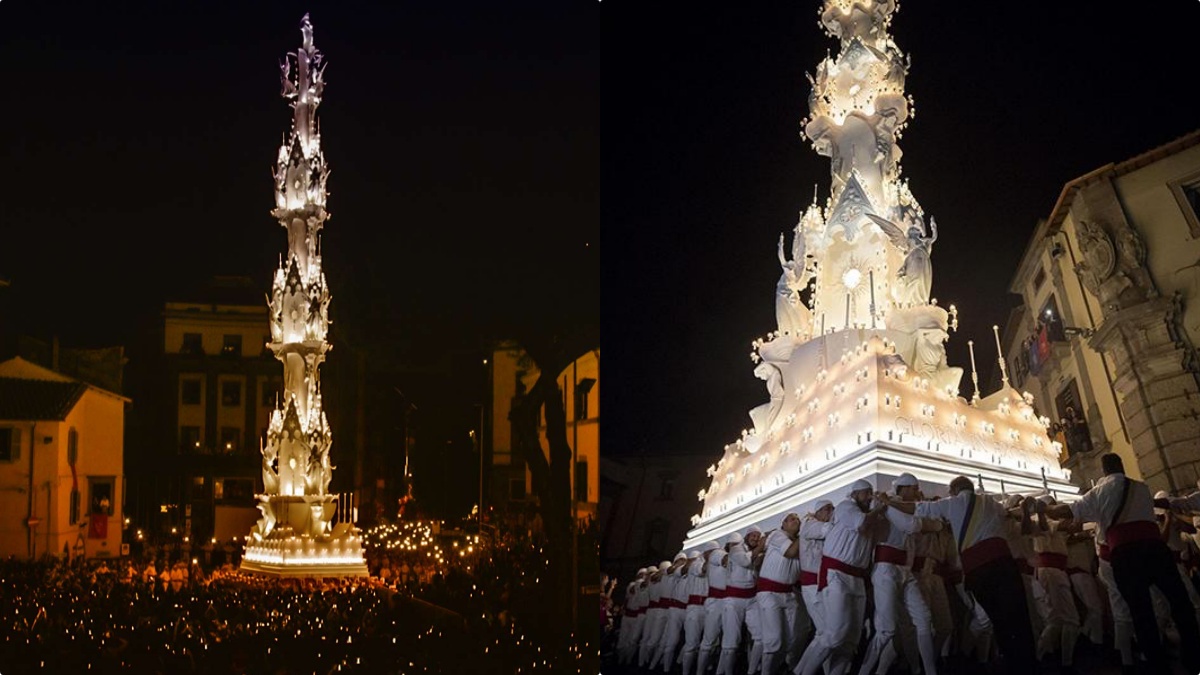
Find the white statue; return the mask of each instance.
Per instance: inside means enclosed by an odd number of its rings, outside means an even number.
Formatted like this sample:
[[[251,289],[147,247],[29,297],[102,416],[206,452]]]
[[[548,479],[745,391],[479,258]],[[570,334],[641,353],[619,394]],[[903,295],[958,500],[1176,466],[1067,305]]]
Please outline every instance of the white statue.
[[[804,304],[799,293],[807,284],[809,276],[805,268],[805,247],[803,234],[798,231],[794,237],[793,248],[793,260],[787,261],[784,251],[785,235],[781,233],[778,246],[778,256],[782,272],[776,287],[776,315],[778,330],[782,333],[798,336],[808,333],[811,323],[811,312]]]
[[[892,296],[899,307],[924,305],[928,302],[931,290],[932,276],[931,249],[938,236],[935,219],[930,219],[931,236],[926,236],[919,217],[907,218],[908,226],[906,230],[892,222],[872,214],[866,214],[888,237],[894,245],[904,251],[905,258],[902,267],[897,271]]]
[[[755,376],[765,381],[770,397],[770,402],[759,406],[751,410],[749,414],[754,424],[755,429],[760,436],[764,436],[772,427],[782,407],[785,393],[780,369],[773,364],[763,361],[756,366],[754,370]]]

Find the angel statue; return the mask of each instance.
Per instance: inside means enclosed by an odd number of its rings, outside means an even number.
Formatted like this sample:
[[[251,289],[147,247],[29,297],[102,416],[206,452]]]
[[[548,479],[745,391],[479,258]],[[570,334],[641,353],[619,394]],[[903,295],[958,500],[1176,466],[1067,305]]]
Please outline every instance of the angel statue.
[[[932,278],[931,249],[938,236],[936,221],[930,217],[931,236],[927,236],[919,217],[907,221],[909,225],[906,231],[897,224],[868,212],[868,217],[885,233],[894,245],[904,251],[905,257],[903,264],[896,274],[896,282],[893,292],[893,299],[899,307],[923,305],[927,303],[930,295]]]
[[[791,262],[787,260],[784,251],[785,235],[781,233],[778,245],[778,256],[782,272],[776,287],[776,318],[779,332],[796,336],[806,333],[811,325],[811,311],[804,305],[799,292],[808,284],[808,275],[805,265],[805,247],[803,233],[797,232],[794,238]]]

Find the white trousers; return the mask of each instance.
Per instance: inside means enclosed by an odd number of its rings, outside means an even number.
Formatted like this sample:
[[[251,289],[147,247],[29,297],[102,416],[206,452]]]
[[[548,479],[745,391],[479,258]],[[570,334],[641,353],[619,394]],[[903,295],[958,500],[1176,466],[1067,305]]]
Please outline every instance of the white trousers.
[[[667,616],[667,608],[654,607],[649,609],[643,619],[644,624],[642,630],[639,648],[639,666],[646,667],[658,651],[659,643],[663,633]]]
[[[1079,630],[1080,623],[1072,592],[1071,583],[1065,570],[1052,567],[1040,567],[1036,570],[1038,580],[1046,594],[1047,611],[1045,625],[1038,641],[1037,647],[1039,660],[1045,654],[1058,651],[1062,666],[1073,666],[1073,653]]]
[[[749,659],[749,668],[748,672],[752,675],[760,671],[761,667],[762,646],[761,613],[756,597],[747,602],[745,617],[745,624],[751,640]]]
[[[705,609],[703,632],[699,649],[697,672],[702,675],[706,672],[708,664],[716,650],[720,646],[722,630],[721,631],[724,599],[709,597],[704,604]]]
[[[1087,571],[1070,573],[1068,575],[1075,595],[1086,610],[1086,614],[1081,623],[1081,632],[1094,644],[1099,645],[1103,643],[1103,610],[1095,576]]]
[[[796,671],[802,675],[815,675],[827,662],[831,671],[838,671],[852,660],[862,633],[866,602],[865,580],[836,570],[827,570],[827,585],[819,591],[823,629],[803,656]]]
[[[759,591],[756,596],[760,619],[763,667],[764,675],[776,675],[792,645],[795,629],[797,604],[795,594],[790,592]]]
[[[625,666],[631,662],[639,641],[645,614],[639,614],[631,617],[623,617],[618,642],[618,648],[619,662]]]
[[[684,641],[681,656],[683,667],[683,675],[689,675],[695,666],[698,651],[703,634],[706,612],[704,604],[689,604],[685,610],[684,627]]]
[[[929,675],[936,675],[936,654],[934,650],[932,613],[916,578],[908,567],[887,563],[876,563],[872,570],[872,584],[874,604],[874,614],[873,618],[875,633],[859,671],[860,675],[866,675],[878,665],[879,673],[887,673],[896,657],[896,636],[905,621],[910,621],[916,633],[918,647],[925,673]]]
[[[674,664],[681,641],[684,621],[687,609],[679,607],[672,607],[667,610],[667,617],[660,642],[661,646],[657,656],[651,660],[649,668],[661,667],[664,672],[669,672]]]
[[[941,654],[943,647],[949,639],[953,631],[953,617],[943,578],[935,573],[927,571],[917,575],[918,582],[931,612],[934,636],[935,653]]]

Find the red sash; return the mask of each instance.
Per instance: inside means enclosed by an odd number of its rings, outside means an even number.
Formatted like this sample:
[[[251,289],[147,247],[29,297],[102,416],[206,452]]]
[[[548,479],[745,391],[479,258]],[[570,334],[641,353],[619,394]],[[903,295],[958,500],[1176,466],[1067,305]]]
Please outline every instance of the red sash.
[[[1002,537],[991,537],[975,544],[961,552],[961,561],[964,574],[970,573],[985,564],[1002,557],[1012,557],[1006,540]]]
[[[1139,541],[1160,539],[1160,532],[1156,524],[1150,521],[1132,521],[1114,525],[1107,530],[1106,537],[1110,550],[1114,550],[1124,544]]]
[[[801,571],[799,581],[800,586],[818,585],[818,574],[814,572]]]
[[[960,569],[953,567],[949,564],[944,562],[935,565],[934,573],[942,577],[945,584],[952,585],[956,585],[962,581],[962,572]]]
[[[726,597],[726,590],[723,588],[716,588],[710,587],[708,597],[716,599],[720,599]]]
[[[1110,547],[1106,544],[1100,544],[1098,551],[1098,554],[1101,560],[1110,561],[1111,551]]]
[[[1051,552],[1043,552],[1037,554],[1035,560],[1035,566],[1041,568],[1052,568],[1065,570],[1067,565],[1067,555]]]
[[[793,589],[791,585],[778,582],[768,578],[760,577],[757,584],[757,591],[762,592],[764,591],[769,592],[790,593]]]
[[[703,605],[708,596],[702,595],[689,595],[688,605]]]
[[[902,566],[907,565],[907,551],[883,544],[877,544],[874,550],[874,561],[877,563],[887,563]]]
[[[663,600],[651,600],[648,605],[648,609],[660,609],[665,607]]]
[[[677,599],[672,599],[670,607],[678,609],[686,609],[687,605],[685,602]]]
[[[826,587],[828,580],[828,571],[832,569],[842,572],[855,577],[866,579],[868,575],[866,569],[852,566],[837,559],[825,556],[823,555],[818,575],[818,591],[822,590]]]
[[[725,597],[742,598],[753,598],[756,593],[756,588],[741,588],[733,586],[727,586],[725,593]]]

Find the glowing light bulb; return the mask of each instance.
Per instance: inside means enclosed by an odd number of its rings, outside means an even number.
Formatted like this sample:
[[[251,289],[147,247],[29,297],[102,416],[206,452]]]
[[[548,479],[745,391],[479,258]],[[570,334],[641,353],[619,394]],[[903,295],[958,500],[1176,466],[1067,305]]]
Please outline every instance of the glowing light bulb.
[[[856,289],[861,281],[861,272],[856,268],[850,268],[845,271],[842,276],[842,281],[845,287],[850,290]]]

